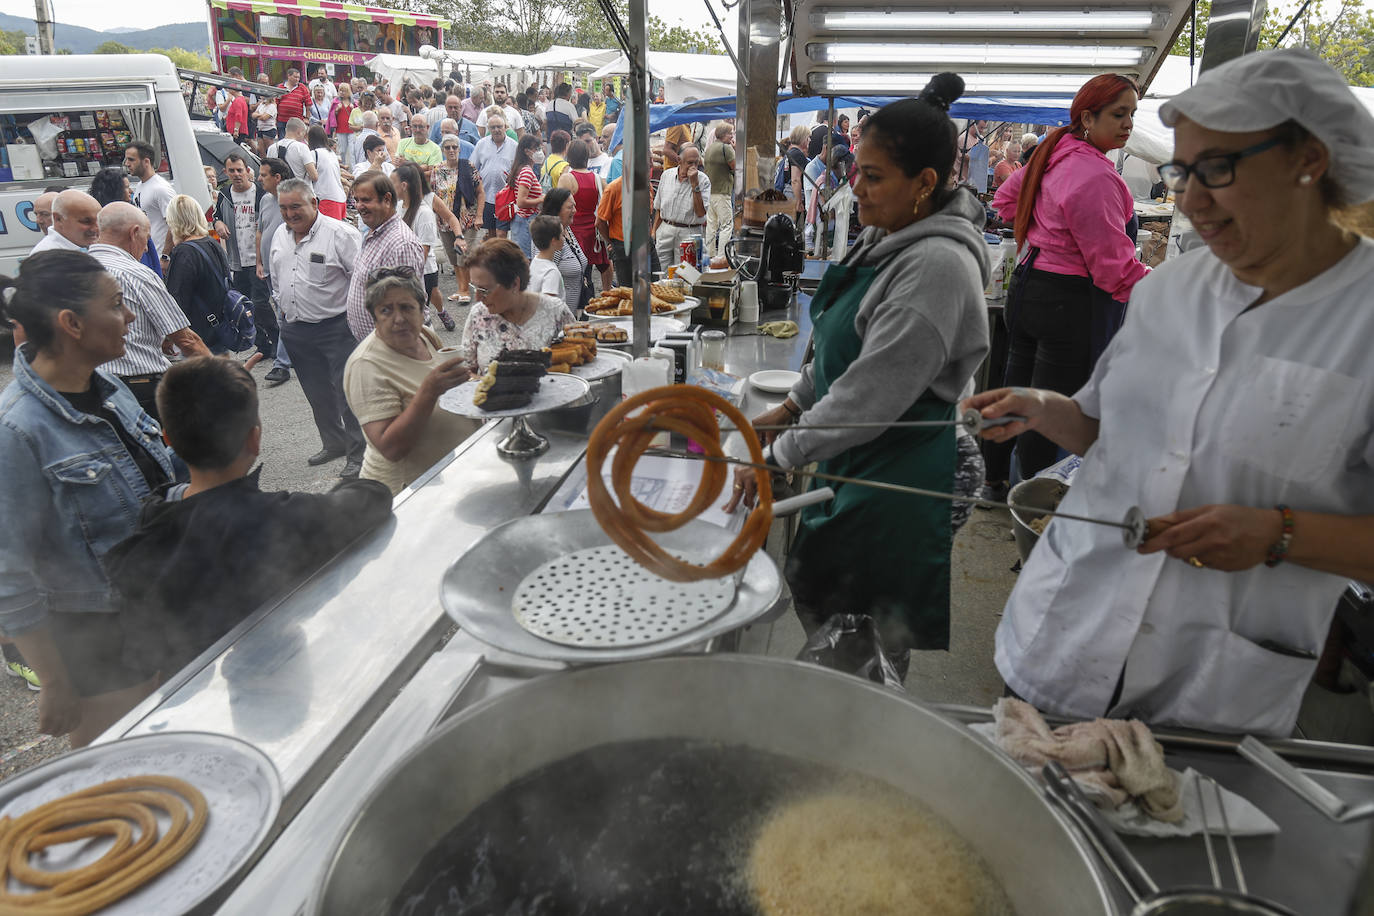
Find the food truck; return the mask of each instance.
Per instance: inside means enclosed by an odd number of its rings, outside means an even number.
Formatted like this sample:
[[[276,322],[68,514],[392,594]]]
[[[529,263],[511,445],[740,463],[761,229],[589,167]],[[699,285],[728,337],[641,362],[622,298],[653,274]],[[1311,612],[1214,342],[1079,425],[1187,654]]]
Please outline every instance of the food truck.
[[[142,912],[366,914],[423,912],[778,913],[748,896],[765,852],[794,883],[833,866],[862,875],[874,912],[916,912],[974,860],[1001,886],[996,907],[980,908],[972,896],[944,912],[1113,915],[1131,912],[1149,874],[1162,888],[1209,884],[1210,844],[1160,828],[1123,838],[1144,867],[1117,866],[1077,802],[1054,802],[1034,775],[993,746],[989,709],[929,703],[852,675],[768,656],[771,623],[787,611],[780,568],[793,525],[779,502],[768,548],[748,552],[691,597],[669,578],[643,578],[646,561],[611,555],[610,497],[598,488],[607,441],[602,422],[629,390],[630,360],[611,356],[622,365],[551,382],[537,407],[494,418],[396,496],[393,519],[352,545],[298,587],[260,607],[85,750],[0,784],[0,806],[55,797],[105,778],[152,770],[199,783],[211,809],[207,830],[186,860],[134,893]],[[774,154],[779,63],[794,86],[827,93],[917,93],[933,68],[964,71],[975,93],[1069,92],[1092,74],[1117,67],[1146,82],[1188,16],[1188,3],[1017,4],[908,2],[879,10],[859,0],[801,0],[784,10],[769,0],[744,0],[740,20],[740,143],[761,160]],[[1374,751],[1360,746],[1282,737],[1248,744],[1239,736],[1153,728],[1172,769],[1202,773],[1262,810],[1275,829],[1236,838],[1230,854],[1253,894],[1279,904],[1175,911],[1341,915],[1356,896],[1371,842],[1361,802],[1374,798]],[[907,792],[960,837],[956,854],[893,902],[900,857],[825,854],[823,845],[761,850],[756,829],[798,790],[834,776]],[[757,374],[798,372],[807,362],[815,324],[808,304],[826,265],[810,261],[775,278],[791,287],[758,317],[792,324],[774,336],[734,317],[734,297],[714,316],[725,340],[702,340],[687,329],[691,306],[652,313],[646,252],[636,251],[635,315],[620,320],[630,353],[653,362],[652,340],[703,351],[730,376],[701,376],[732,394],[744,418],[778,407],[788,389]],[[684,511],[697,481],[645,466],[604,470],[620,499],[636,498],[660,517]],[[710,509],[679,526],[660,526],[661,563],[704,563],[729,550],[738,529],[704,520]],[[738,421],[700,436],[700,410],[675,403],[677,427],[638,431],[683,433],[713,458],[748,460],[759,448]],[[626,153],[630,245],[647,243],[648,133],[639,110]],[[837,812],[818,808],[792,835],[822,838]],[[625,38],[642,43],[646,7],[636,3]],[[1285,764],[1318,789],[1289,790]],[[646,104],[642,45],[634,100]],[[1349,807],[1323,814],[1332,794]]]
[[[4,134],[3,159],[0,163],[0,273],[12,274],[21,258],[42,238],[32,214],[32,202],[48,187],[86,189],[92,176],[105,166],[122,166],[126,145],[135,140],[149,141],[160,154],[159,171],[179,193],[189,194],[207,208],[210,203],[199,152],[177,70],[169,59],[160,55],[60,55],[10,58],[0,75],[0,129]]]

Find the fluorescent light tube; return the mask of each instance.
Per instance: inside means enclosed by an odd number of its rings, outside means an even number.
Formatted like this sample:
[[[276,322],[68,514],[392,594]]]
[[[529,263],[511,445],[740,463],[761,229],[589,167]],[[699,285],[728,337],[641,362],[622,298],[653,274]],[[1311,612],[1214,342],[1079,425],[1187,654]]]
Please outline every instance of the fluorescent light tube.
[[[810,72],[807,80],[814,91],[830,93],[871,93],[916,94],[926,86],[932,73],[833,72]],[[961,74],[966,82],[966,95],[994,95],[1012,93],[1022,95],[1047,94],[1074,94],[1089,77],[1081,74],[1041,74],[1037,73],[991,74]]]
[[[812,24],[822,31],[969,31],[973,30],[1039,32],[1144,32],[1159,27],[1161,18],[1150,7],[1132,10],[1090,10],[1066,9],[1010,11],[974,10],[895,9],[890,11],[847,9],[818,9],[812,13]]]
[[[1125,46],[1075,46],[975,44],[867,43],[834,41],[812,43],[807,46],[807,55],[814,61],[843,64],[868,64],[897,63],[969,65],[1115,67],[1137,66],[1155,49]]]

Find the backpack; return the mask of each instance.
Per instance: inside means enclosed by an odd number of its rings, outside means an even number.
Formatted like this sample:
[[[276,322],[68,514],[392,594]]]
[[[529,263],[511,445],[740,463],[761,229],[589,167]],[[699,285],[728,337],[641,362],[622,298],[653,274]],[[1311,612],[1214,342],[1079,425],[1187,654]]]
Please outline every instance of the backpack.
[[[785,192],[789,186],[788,175],[788,170],[790,163],[786,155],[779,159],[775,174],[773,184],[774,189],[781,192]]]
[[[508,175],[506,186],[496,194],[494,199],[495,219],[500,222],[511,222],[515,216],[517,193],[515,185],[511,183]]]
[[[256,334],[251,301],[230,285],[227,271],[220,269],[203,246],[190,243],[190,247],[194,249],[205,262],[210,271],[220,277],[223,287],[223,295],[218,309],[206,309],[204,315],[212,330],[212,339],[205,342],[213,349],[219,347],[235,352],[241,352],[253,346]]]

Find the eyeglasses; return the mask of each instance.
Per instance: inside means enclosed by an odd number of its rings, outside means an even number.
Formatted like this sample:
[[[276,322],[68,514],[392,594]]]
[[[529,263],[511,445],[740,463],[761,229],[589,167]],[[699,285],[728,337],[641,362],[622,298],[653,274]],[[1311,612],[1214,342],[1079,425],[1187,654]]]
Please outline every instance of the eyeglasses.
[[[407,265],[401,265],[394,267],[387,267],[379,268],[371,272],[368,276],[368,284],[391,277],[396,277],[409,280],[417,277],[417,273],[415,269]]]
[[[473,284],[469,284],[469,288],[476,298],[481,299],[485,297],[492,289]]]
[[[1189,165],[1174,160],[1159,166],[1159,173],[1166,187],[1175,192],[1185,191],[1190,175],[1195,176],[1204,187],[1214,189],[1228,187],[1235,181],[1235,166],[1238,161],[1268,150],[1280,144],[1280,138],[1272,138],[1236,152],[1204,157]]]

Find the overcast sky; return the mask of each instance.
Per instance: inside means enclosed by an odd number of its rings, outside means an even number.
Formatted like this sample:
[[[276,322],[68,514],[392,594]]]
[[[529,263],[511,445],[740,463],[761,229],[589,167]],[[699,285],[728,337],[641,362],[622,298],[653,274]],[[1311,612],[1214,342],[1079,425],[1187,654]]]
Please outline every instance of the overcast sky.
[[[116,28],[149,28],[165,24],[206,20],[207,6],[205,0],[153,0],[141,3],[119,3],[106,0],[51,0],[56,20],[97,30]],[[712,25],[704,4],[696,0],[648,0],[650,12],[669,22],[676,22],[696,28]],[[0,12],[33,18],[35,10],[34,0],[0,0]],[[721,18],[733,45],[736,38],[735,16],[733,12]],[[721,15],[721,3],[714,2],[717,15]],[[384,0],[373,5],[387,6]],[[135,10],[136,19],[129,14]]]

